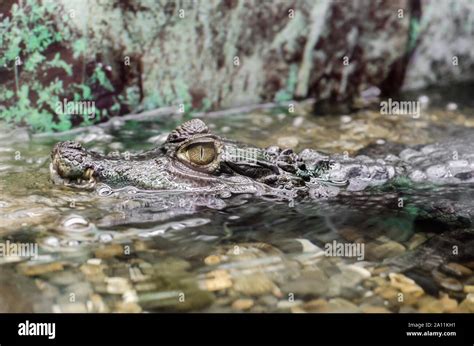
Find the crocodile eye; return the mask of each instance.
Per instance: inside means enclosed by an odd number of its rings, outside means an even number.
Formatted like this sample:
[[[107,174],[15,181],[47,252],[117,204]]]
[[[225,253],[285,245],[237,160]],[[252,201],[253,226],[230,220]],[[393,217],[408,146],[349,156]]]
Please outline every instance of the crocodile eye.
[[[216,149],[213,143],[198,143],[189,145],[186,149],[186,155],[190,162],[196,165],[206,165],[212,162],[216,157]]]
[[[191,168],[203,172],[213,174],[219,171],[221,161],[220,159],[223,146],[222,142],[216,137],[207,135],[209,136],[202,136],[197,138],[193,138],[179,146],[176,151],[176,155],[177,159]]]

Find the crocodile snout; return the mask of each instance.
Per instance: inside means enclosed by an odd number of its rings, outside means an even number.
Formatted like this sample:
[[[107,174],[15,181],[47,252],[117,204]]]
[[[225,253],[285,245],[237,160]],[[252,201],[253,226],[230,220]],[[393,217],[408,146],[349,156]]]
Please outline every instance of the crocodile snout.
[[[51,164],[50,169],[52,178],[55,183],[65,183],[73,181],[76,181],[81,184],[83,180],[87,181],[92,179],[93,170],[89,166],[87,162],[88,154],[81,144],[71,141],[57,143],[54,147],[51,154]]]

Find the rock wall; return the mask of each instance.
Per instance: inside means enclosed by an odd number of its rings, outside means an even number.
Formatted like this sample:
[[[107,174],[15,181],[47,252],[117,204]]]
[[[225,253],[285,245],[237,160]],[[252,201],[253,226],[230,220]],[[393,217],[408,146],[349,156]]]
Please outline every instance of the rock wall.
[[[88,33],[88,51],[99,52],[116,71],[124,71],[120,65],[127,56],[131,58],[131,66],[125,69],[136,69],[142,77],[128,86],[141,89],[142,103],[146,108],[182,103],[201,109],[216,109],[275,100],[279,101],[310,97],[339,100],[348,98],[371,85],[378,85],[385,80],[394,62],[404,54],[407,43],[410,13],[406,0],[371,1],[287,0],[266,1],[252,0],[192,1],[108,1],[60,0],[67,12],[77,11],[71,23],[77,29]]]
[[[437,1],[421,0],[421,18],[415,25],[416,47],[408,63],[403,89],[415,89],[425,87],[429,85],[437,85],[469,80],[474,80],[474,0],[455,0]]]
[[[34,46],[40,38],[30,22],[31,41],[24,37],[20,46],[15,46],[15,38],[9,40],[6,53],[0,48],[0,58],[7,53],[9,61],[0,67],[0,101],[7,105],[8,117],[13,118],[23,110],[22,119],[37,119],[39,129],[61,130],[85,121],[83,117],[51,116],[55,105],[45,105],[45,90],[58,99],[84,97],[95,100],[97,108],[107,110],[88,122],[97,122],[110,116],[167,106],[185,105],[185,110],[213,110],[272,101],[285,101],[312,97],[319,101],[340,104],[349,103],[363,91],[376,86],[386,94],[397,92],[400,88],[410,89],[474,78],[474,0],[435,1],[423,0],[276,0],[272,1],[252,0],[55,0],[53,14],[37,8],[53,0],[34,0],[26,2],[4,0],[0,6],[4,23],[12,6],[30,6],[26,12],[35,10],[49,22],[51,18],[59,35],[50,47],[44,49]],[[13,67],[15,49],[26,63]],[[43,32],[51,35],[51,25],[41,23]],[[54,126],[40,120],[47,116],[60,125]],[[50,83],[58,78],[61,83],[53,88]],[[27,90],[23,87],[32,83],[36,86]],[[19,33],[10,26],[9,33]],[[37,110],[34,117],[29,115],[32,110]],[[54,61],[56,54],[63,62]],[[71,92],[65,96],[62,88]],[[46,65],[50,70],[39,71]],[[18,102],[22,94],[24,103]],[[49,42],[44,36],[41,42]],[[15,97],[9,91],[15,89]]]

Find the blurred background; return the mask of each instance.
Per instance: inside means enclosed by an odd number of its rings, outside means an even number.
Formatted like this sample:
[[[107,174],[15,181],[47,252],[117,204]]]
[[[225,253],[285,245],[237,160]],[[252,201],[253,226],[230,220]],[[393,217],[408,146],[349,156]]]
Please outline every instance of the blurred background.
[[[100,1],[82,0],[3,0],[0,4],[0,117],[8,122],[27,124],[39,132],[63,131],[78,126],[101,122],[112,117],[170,106],[183,105],[185,112],[202,112],[267,102],[282,102],[312,98],[316,101],[314,113],[349,112],[360,106],[358,97],[366,95],[394,95],[399,92],[474,80],[474,2],[470,0],[383,0],[379,1],[303,0],[258,1],[254,0],[193,1],[117,0]],[[94,101],[94,114],[62,111],[57,104],[66,101]]]

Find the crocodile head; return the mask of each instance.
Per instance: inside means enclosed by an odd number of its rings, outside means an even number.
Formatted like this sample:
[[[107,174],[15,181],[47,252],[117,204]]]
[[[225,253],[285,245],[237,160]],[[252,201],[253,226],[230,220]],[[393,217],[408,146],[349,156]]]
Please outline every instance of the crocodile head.
[[[283,151],[275,147],[262,149],[245,145],[224,139],[210,132],[202,120],[194,119],[183,124],[170,133],[164,144],[145,153],[131,155],[109,156],[85,149],[80,143],[68,141],[57,143],[52,150],[50,170],[53,183],[72,186],[87,187],[93,186],[99,181],[115,187],[132,186],[146,190],[207,191],[251,192],[261,191],[270,188],[292,188],[304,185],[303,179],[293,174],[295,170],[294,160],[295,156],[291,151]]]

